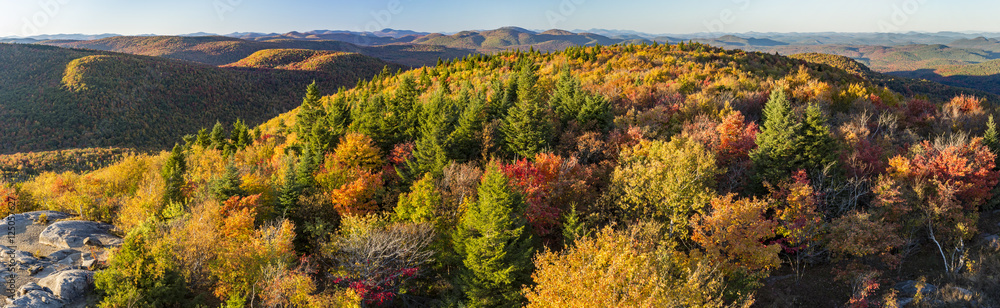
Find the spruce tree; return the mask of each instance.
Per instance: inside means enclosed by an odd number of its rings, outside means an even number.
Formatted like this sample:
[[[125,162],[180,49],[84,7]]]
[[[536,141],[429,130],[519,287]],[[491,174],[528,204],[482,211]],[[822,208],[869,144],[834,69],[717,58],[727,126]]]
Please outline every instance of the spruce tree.
[[[228,142],[227,141],[225,129],[221,123],[217,121],[212,130],[210,136],[211,146],[217,150],[223,150]]]
[[[184,197],[182,191],[185,182],[184,177],[186,170],[186,161],[183,149],[179,144],[176,143],[161,170],[161,175],[165,181],[164,204],[177,203],[184,202]]]
[[[521,286],[530,282],[530,275],[533,269],[532,257],[534,250],[530,233],[527,229],[527,222],[524,215],[526,207],[522,197],[510,185],[507,178],[495,165],[491,165],[485,172],[478,190],[478,200],[469,205],[462,218],[454,238],[454,245],[465,266],[461,276],[462,285],[471,307],[519,307],[523,305],[524,298],[521,291]]]
[[[505,119],[501,128],[508,152],[520,158],[533,158],[536,154],[541,152],[548,148],[553,135],[551,126],[547,119],[546,110],[533,101],[522,101],[516,105],[511,110]]]
[[[987,128],[984,134],[983,141],[984,144],[994,155],[998,155],[995,159],[995,166],[994,170],[1000,169],[1000,137],[997,130],[993,115],[990,115],[987,123]],[[992,196],[982,207],[984,211],[988,211],[1000,209],[1000,183],[991,190]]]
[[[796,134],[800,129],[801,124],[796,121],[792,108],[782,89],[773,90],[763,111],[764,121],[756,140],[757,148],[750,152],[750,157],[753,162],[756,173],[755,183],[760,184],[767,182],[774,184],[781,180],[790,176],[793,166],[789,164],[795,156]]]
[[[347,130],[351,123],[351,110],[350,105],[341,93],[338,93],[338,95],[334,96],[329,105],[327,111],[327,123],[330,128],[330,138],[333,140],[338,140],[347,133]],[[342,93],[345,90],[341,89]]]
[[[301,192],[301,188],[296,176],[296,165],[294,159],[289,159],[285,170],[284,183],[279,189],[278,196],[278,212],[284,216],[290,212],[294,211],[297,206],[298,200]]]
[[[200,129],[197,135],[195,142],[196,145],[206,148],[210,146],[211,144],[211,140],[208,132],[206,128],[201,128],[203,129]]]
[[[485,99],[480,96],[471,99],[459,117],[454,131],[448,137],[447,144],[451,154],[451,158],[461,162],[473,160],[479,157],[482,150],[482,132],[486,116],[485,107]]]
[[[837,151],[836,142],[830,132],[830,130],[826,123],[826,119],[821,110],[816,104],[810,104],[806,110],[805,117],[796,138],[797,143],[795,147],[797,151],[796,155],[792,162],[793,167],[797,167],[808,171],[820,171],[835,164],[837,160]]]
[[[212,192],[216,199],[221,202],[229,199],[234,196],[243,196],[245,193],[241,187],[241,180],[236,166],[231,163],[226,167],[226,173],[212,184]]]
[[[308,87],[300,109],[296,117],[296,131],[301,135],[308,135],[311,131],[315,122],[320,118],[325,116],[321,100],[322,96],[319,92],[315,81],[308,86]]]
[[[230,136],[231,143],[235,146],[236,149],[243,149],[252,144],[253,140],[250,134],[250,131],[248,127],[241,119],[237,119],[237,121],[233,123],[233,129]]]

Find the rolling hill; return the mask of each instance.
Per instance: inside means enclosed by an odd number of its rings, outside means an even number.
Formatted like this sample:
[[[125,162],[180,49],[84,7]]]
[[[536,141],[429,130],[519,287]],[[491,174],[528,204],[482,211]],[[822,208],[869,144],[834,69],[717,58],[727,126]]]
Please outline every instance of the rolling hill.
[[[161,149],[175,143],[181,135],[192,133],[201,127],[210,127],[217,121],[228,123],[240,118],[253,125],[295,107],[300,103],[305,87],[314,80],[328,93],[341,86],[353,86],[358,79],[377,75],[384,67],[397,68],[401,66],[357,54],[341,54],[317,65],[321,71],[242,67],[224,68],[164,58],[36,45],[0,44],[0,153],[111,146],[144,149]]]
[[[467,50],[460,50],[438,46],[426,46],[402,44],[365,47],[345,42],[329,40],[304,40],[285,37],[260,41],[218,36],[192,37],[170,36],[118,36],[88,41],[45,41],[38,44],[70,48],[80,48],[152,56],[191,61],[211,65],[225,65],[241,60],[258,51],[270,49],[306,49],[357,53],[382,59],[391,62],[412,66],[434,65],[439,58],[460,58],[472,52]]]
[[[481,51],[497,51],[507,49],[519,49],[526,50],[532,48],[543,51],[557,51],[573,46],[609,45],[630,42],[625,40],[613,39],[592,33],[576,33],[560,30],[551,30],[538,33],[514,27],[508,27],[486,31],[464,31],[452,35],[434,34],[423,36],[412,41],[416,44],[434,45],[455,48],[475,49]]]

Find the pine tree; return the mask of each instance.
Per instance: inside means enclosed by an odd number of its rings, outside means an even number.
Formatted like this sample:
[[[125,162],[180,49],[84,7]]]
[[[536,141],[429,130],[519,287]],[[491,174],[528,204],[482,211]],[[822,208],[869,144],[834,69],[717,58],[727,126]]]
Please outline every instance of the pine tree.
[[[796,120],[792,109],[782,89],[773,90],[763,111],[764,123],[756,141],[758,147],[750,153],[756,172],[756,182],[760,184],[767,182],[774,184],[781,180],[790,176],[793,168],[789,163],[795,158],[796,132],[800,131],[800,125]]]
[[[987,128],[983,137],[983,143],[993,154],[997,156],[995,160],[995,169],[1000,169],[1000,137],[998,134],[994,117],[990,115],[987,122]],[[1000,209],[1000,183],[991,190],[992,197],[982,205],[984,211],[988,211]]]
[[[555,90],[549,100],[549,108],[553,110],[564,124],[569,121],[575,119],[581,108],[579,100],[580,96],[579,92],[580,88],[579,82],[572,76],[567,68],[562,71],[556,84]]]
[[[301,192],[301,188],[296,176],[296,165],[294,159],[289,159],[285,170],[284,183],[279,189],[278,202],[278,211],[283,216],[296,208]]]
[[[237,119],[237,121],[233,123],[233,129],[230,136],[231,143],[235,146],[236,149],[243,149],[252,144],[253,140],[250,134],[249,128],[241,119]]]
[[[548,148],[553,135],[551,126],[547,119],[546,111],[536,103],[531,101],[521,101],[511,109],[501,128],[508,152],[522,158],[531,158]]]
[[[212,186],[212,192],[218,201],[225,201],[234,196],[243,196],[245,193],[241,187],[241,180],[237,169],[235,165],[229,164],[226,169],[226,173],[220,178],[215,181]]]
[[[825,118],[822,112],[818,106],[814,104],[810,104],[806,110],[806,114],[796,138],[797,143],[795,147],[797,151],[795,158],[792,162],[793,168],[796,167],[809,171],[818,171],[831,166],[837,161],[837,151],[836,142],[831,134]]]
[[[334,96],[329,105],[327,111],[327,121],[329,128],[330,138],[333,140],[339,140],[342,136],[346,134],[351,122],[351,110],[350,105],[341,93],[345,91],[341,88],[339,95]]]
[[[518,101],[525,102],[529,102],[537,104],[540,98],[540,92],[537,87],[538,77],[536,74],[537,66],[528,60],[522,60],[517,77],[517,95]]]
[[[472,98],[465,107],[458,119],[455,129],[448,137],[446,144],[450,151],[450,157],[459,162],[464,162],[473,160],[479,157],[482,150],[482,131],[486,116],[485,107],[485,100],[482,96]]]
[[[469,205],[461,220],[455,235],[454,243],[458,254],[462,259],[465,268],[461,276],[464,290],[471,307],[521,307],[524,300],[521,290],[522,285],[530,282],[530,276],[533,266],[531,258],[534,252],[531,235],[527,228],[527,222],[524,215],[526,207],[522,197],[512,188],[503,174],[496,165],[491,165],[487,170],[478,189],[478,200]]]
[[[325,116],[322,104],[322,98],[315,81],[308,86],[308,87],[300,110],[296,117],[296,130],[300,135],[305,135],[310,134],[314,124],[319,119]]]
[[[228,142],[227,141],[225,129],[221,123],[217,121],[210,134],[211,146],[217,150],[223,150]]]
[[[161,175],[165,181],[164,204],[177,203],[185,202],[182,190],[185,183],[184,176],[186,169],[186,160],[181,145],[175,144],[172,151],[161,169]]]
[[[196,145],[206,148],[210,146],[212,141],[211,140],[208,132],[206,128],[201,128],[198,133],[195,141],[195,145]]]
[[[393,100],[393,107],[390,112],[398,115],[401,126],[401,130],[404,136],[415,139],[419,134],[420,108],[417,99],[421,92],[417,87],[416,82],[408,75],[401,78]]]

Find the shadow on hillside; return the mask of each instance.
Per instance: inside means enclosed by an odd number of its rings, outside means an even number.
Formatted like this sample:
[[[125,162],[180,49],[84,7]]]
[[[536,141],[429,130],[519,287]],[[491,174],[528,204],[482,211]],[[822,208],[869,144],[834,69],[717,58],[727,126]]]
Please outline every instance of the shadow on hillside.
[[[960,87],[983,91],[995,94],[1000,94],[1000,74],[987,75],[983,76],[963,75],[942,76],[933,69],[921,69],[912,71],[902,71],[888,72],[887,74],[895,76],[918,79],[923,79],[951,86]]]

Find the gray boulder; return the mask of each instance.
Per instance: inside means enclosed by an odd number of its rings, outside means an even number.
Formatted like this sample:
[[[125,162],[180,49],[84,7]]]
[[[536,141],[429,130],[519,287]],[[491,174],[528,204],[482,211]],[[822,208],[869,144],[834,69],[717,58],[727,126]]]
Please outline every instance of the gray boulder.
[[[3,307],[5,308],[60,308],[65,307],[65,304],[51,293],[40,291],[32,291],[27,294],[15,298],[8,304]]]
[[[45,287],[43,287],[34,282],[30,282],[23,285],[16,291],[15,296],[22,296],[33,291],[42,291],[51,293],[51,290]]]
[[[899,297],[904,298],[910,298],[916,296],[917,292],[917,286],[919,282],[914,280],[906,280],[908,281],[901,282],[894,285],[893,288],[899,291]],[[924,287],[920,291],[922,294],[927,295],[933,293],[937,291],[937,287],[933,285],[928,283],[924,283]]]
[[[72,249],[63,249],[52,253],[48,255],[48,258],[54,261],[58,261],[63,259],[74,254],[80,253],[80,251]]]
[[[33,254],[26,251],[16,251],[14,255],[14,258],[18,263],[23,264],[27,264],[29,265],[34,264],[38,262],[38,260]]]
[[[40,243],[60,248],[78,248],[84,246],[84,241],[87,237],[94,239],[107,246],[117,246],[122,243],[122,239],[109,233],[113,229],[112,225],[99,222],[87,221],[62,221],[51,224],[40,233],[39,238]]]
[[[40,286],[49,288],[53,294],[67,302],[71,302],[78,298],[82,297],[87,292],[93,288],[93,272],[84,270],[74,269],[51,274],[38,282]]]
[[[17,296],[7,304],[3,308],[56,308],[65,307],[64,302],[57,298],[50,290],[35,283],[27,283],[19,288],[15,294]]]

